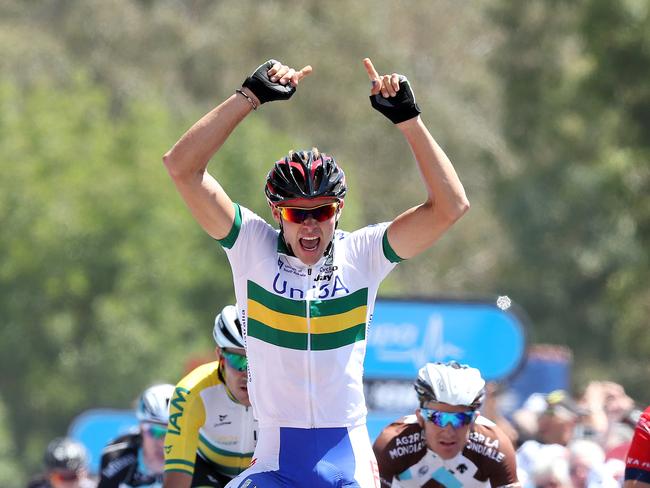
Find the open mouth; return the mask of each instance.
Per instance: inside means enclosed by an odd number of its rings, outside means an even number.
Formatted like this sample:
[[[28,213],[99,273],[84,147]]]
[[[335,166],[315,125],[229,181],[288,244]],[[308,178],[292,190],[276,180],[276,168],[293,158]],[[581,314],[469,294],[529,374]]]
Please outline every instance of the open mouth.
[[[304,237],[299,239],[300,244],[302,248],[306,251],[313,251],[317,249],[320,241],[320,237]]]

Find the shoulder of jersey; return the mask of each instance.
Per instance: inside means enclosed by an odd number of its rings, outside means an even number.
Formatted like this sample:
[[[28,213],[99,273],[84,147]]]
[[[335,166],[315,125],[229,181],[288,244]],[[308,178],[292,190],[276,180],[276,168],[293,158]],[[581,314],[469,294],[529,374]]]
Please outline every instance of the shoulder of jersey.
[[[419,424],[415,415],[408,415],[392,423],[385,428],[381,436],[384,440],[384,442],[391,445],[395,444],[398,445],[415,444],[421,441],[423,437],[421,426]]]
[[[497,427],[497,424],[495,423],[491,420],[481,415],[479,415],[476,420],[476,424],[491,428]]]
[[[188,374],[178,383],[177,387],[181,387],[191,391],[198,386],[207,382],[206,386],[215,386],[221,383],[217,372],[219,365],[218,360],[198,366]]]
[[[131,431],[112,440],[102,449],[102,456],[122,451],[138,449],[141,442],[139,431]]]

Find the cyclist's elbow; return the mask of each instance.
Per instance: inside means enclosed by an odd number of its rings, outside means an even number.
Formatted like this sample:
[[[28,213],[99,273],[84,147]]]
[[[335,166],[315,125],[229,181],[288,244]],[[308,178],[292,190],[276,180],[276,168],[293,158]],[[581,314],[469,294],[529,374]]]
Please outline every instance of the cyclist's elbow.
[[[463,215],[469,211],[470,207],[470,202],[464,195],[461,199],[460,197],[450,204],[446,205],[437,205],[432,202],[431,207],[434,222],[444,222],[447,227],[452,225],[460,219]]]
[[[163,155],[162,159],[163,163],[166,168],[168,173],[173,180],[179,180],[183,179],[187,175],[187,171],[174,155],[174,149],[172,148]]]
[[[449,223],[451,225],[458,221],[463,215],[469,211],[470,207],[470,203],[466,196],[462,195],[455,199],[445,210],[445,218]]]
[[[464,196],[458,200],[454,213],[455,217],[454,221],[456,221],[468,212],[471,206],[469,201],[466,196]]]

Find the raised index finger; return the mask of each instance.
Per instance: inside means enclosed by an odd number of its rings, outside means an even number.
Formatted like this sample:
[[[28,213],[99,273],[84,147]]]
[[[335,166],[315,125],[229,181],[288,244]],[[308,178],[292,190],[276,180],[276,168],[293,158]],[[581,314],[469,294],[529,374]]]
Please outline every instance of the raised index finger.
[[[368,74],[371,81],[379,80],[379,76],[373,65],[372,61],[368,58],[364,58],[363,61],[364,66]]]
[[[310,65],[308,65],[304,67],[299,71],[297,72],[298,78],[299,80],[312,73],[312,66]]]
[[[294,87],[298,85],[299,81],[306,76],[307,76],[312,73],[312,69],[311,65],[307,65],[300,70],[295,72],[291,79],[291,83]]]

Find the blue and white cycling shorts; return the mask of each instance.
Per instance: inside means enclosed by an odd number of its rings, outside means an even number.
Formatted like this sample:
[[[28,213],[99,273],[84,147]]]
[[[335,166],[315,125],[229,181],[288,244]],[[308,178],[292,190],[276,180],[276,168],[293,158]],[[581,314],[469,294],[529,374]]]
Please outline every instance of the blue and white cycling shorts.
[[[353,427],[304,429],[284,427],[261,428],[252,461],[252,465],[229,483],[226,488],[271,488],[282,487],[337,488],[341,487],[352,488],[379,488],[379,477],[376,461],[365,424]]]

